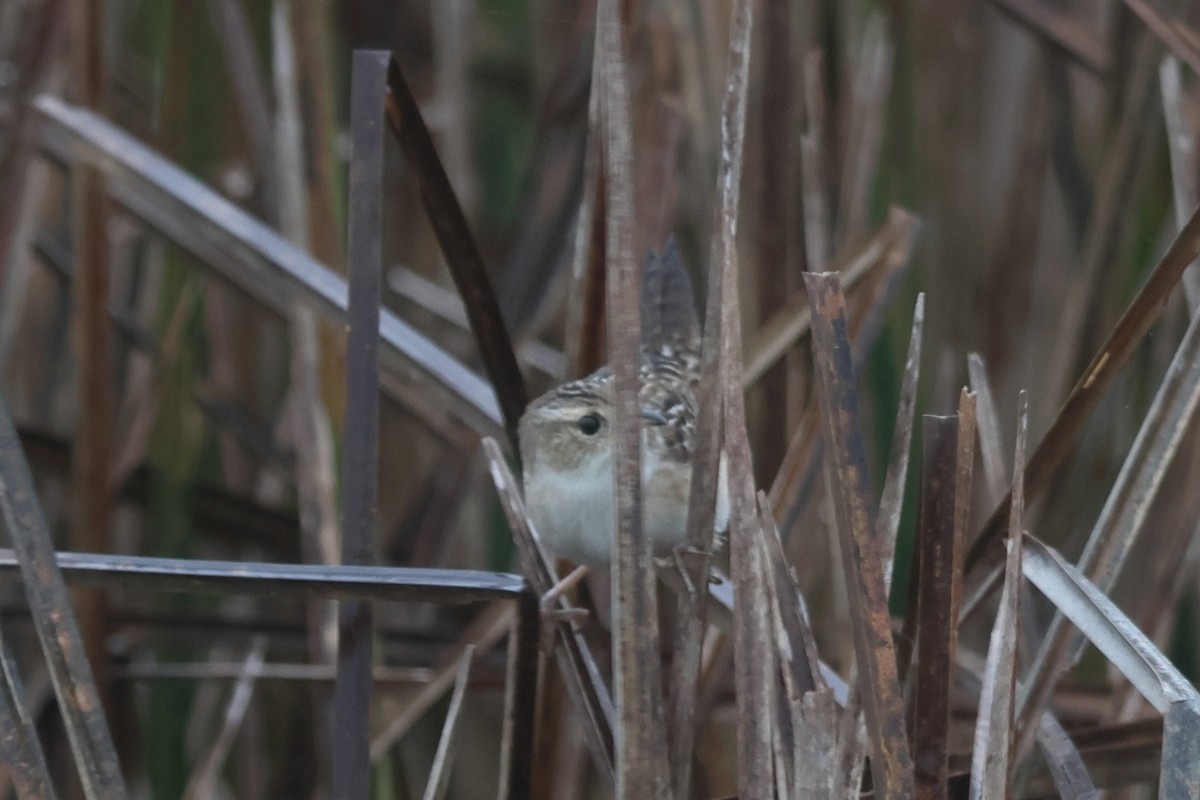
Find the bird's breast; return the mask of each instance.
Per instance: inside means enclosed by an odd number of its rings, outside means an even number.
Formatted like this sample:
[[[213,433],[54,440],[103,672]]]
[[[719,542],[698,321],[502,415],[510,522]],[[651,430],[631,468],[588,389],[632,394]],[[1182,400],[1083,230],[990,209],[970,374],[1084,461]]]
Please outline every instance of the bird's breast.
[[[574,469],[561,471],[535,470],[525,475],[526,503],[532,520],[543,542],[556,554],[582,564],[606,564],[610,562],[614,527],[611,457],[601,456],[586,461]],[[650,452],[644,452],[642,465],[643,481],[643,530],[658,551],[667,550],[685,538],[690,471],[687,464],[657,458]]]
[[[543,542],[557,555],[582,564],[604,564],[609,562],[613,521],[612,480],[611,458],[595,457],[570,470],[533,470],[525,475],[526,503],[532,520]]]

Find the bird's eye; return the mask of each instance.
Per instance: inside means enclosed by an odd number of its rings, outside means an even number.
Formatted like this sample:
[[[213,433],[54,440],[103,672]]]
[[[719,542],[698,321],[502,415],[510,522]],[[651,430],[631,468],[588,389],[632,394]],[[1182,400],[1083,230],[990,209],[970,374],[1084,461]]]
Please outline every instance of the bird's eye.
[[[598,432],[601,426],[601,420],[599,416],[592,414],[582,416],[578,419],[576,424],[578,429],[586,436],[593,436]]]

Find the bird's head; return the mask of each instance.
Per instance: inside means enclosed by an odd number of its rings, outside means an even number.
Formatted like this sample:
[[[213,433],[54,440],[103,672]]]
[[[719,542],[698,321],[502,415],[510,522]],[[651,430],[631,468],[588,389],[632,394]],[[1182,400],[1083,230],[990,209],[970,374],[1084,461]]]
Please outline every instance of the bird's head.
[[[611,395],[611,379],[604,373],[558,386],[531,403],[519,423],[520,448],[525,469],[565,472],[579,468],[594,458],[611,456],[612,447],[612,425],[614,417]],[[640,413],[642,424],[657,425],[667,422],[661,413],[651,408],[643,408]]]

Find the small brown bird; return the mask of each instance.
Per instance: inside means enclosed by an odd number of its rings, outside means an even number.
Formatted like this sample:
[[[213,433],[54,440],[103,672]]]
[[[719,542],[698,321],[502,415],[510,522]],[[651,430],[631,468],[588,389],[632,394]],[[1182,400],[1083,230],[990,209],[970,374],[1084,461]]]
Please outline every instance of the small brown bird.
[[[531,403],[519,424],[526,504],[540,537],[556,554],[581,564],[604,565],[611,563],[614,533],[612,373],[607,366],[586,377],[561,385]],[[691,283],[672,240],[661,255],[651,252],[644,267],[641,297],[642,340],[639,397],[642,425],[643,530],[658,552],[666,551],[684,541],[695,437],[700,331]],[[723,530],[729,514],[724,457],[719,474],[716,529]]]

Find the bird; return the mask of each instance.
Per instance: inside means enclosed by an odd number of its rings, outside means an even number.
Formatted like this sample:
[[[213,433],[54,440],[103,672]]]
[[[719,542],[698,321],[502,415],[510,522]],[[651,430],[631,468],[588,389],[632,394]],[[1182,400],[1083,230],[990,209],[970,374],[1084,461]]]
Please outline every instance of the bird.
[[[693,454],[695,450],[701,332],[691,282],[673,238],[668,240],[661,254],[652,250],[644,263],[640,299],[642,327],[639,400],[642,446],[643,531],[657,555],[664,555],[685,541]],[[613,438],[613,375],[608,365],[587,376],[558,386],[531,402],[518,424],[525,502],[532,522],[544,544],[558,556],[585,566],[608,566],[614,557]],[[728,494],[724,457],[719,468],[716,531],[724,530],[728,517]]]

